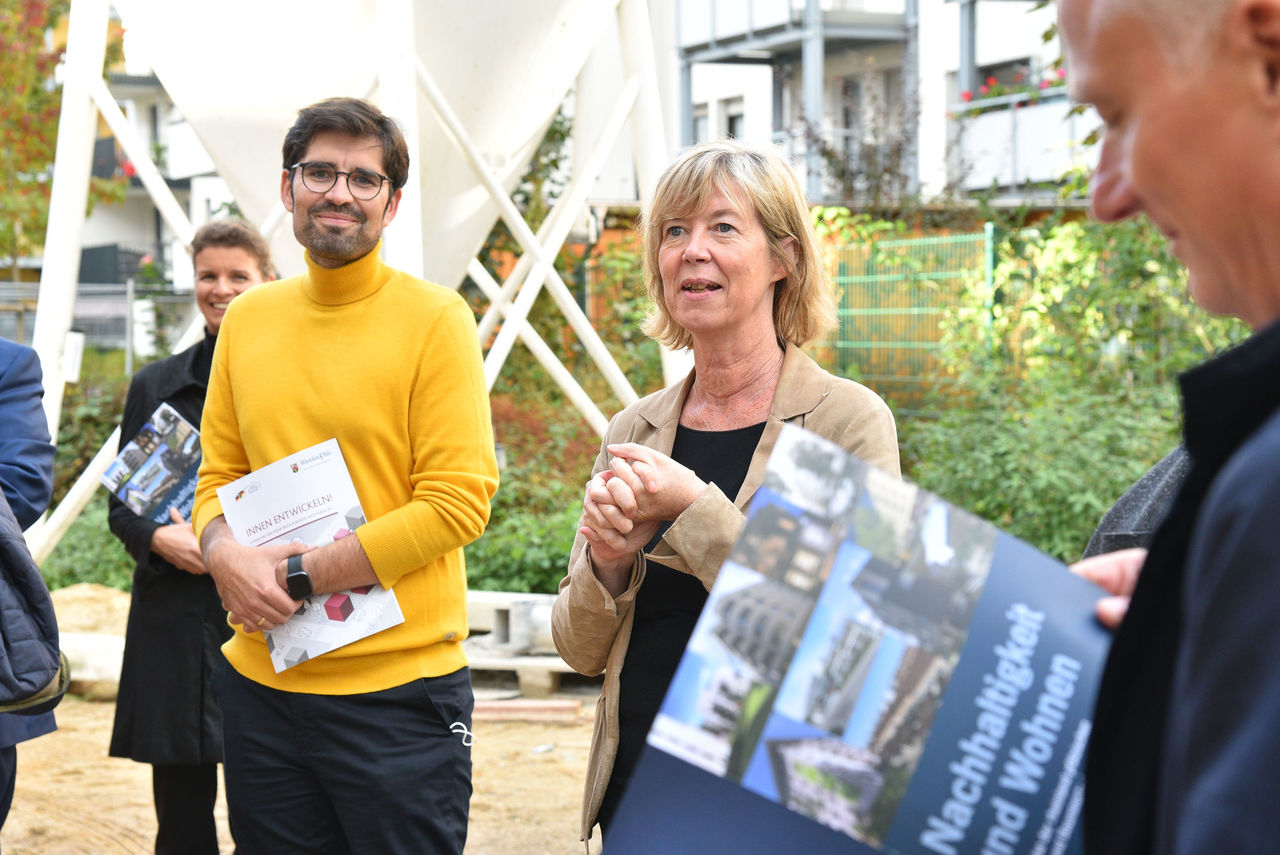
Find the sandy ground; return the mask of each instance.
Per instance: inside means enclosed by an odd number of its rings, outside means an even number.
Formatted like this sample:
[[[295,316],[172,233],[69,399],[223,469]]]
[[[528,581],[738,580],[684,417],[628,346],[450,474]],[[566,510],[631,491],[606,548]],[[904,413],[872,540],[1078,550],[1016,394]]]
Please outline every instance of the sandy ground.
[[[69,695],[57,709],[58,731],[19,746],[17,782],[12,810],[0,834],[0,847],[6,855],[108,855],[152,852],[155,827],[149,766],[106,756],[115,704]],[[467,853],[473,855],[580,855],[585,851],[576,834],[596,686],[586,681],[566,685],[558,700],[581,701],[581,713],[563,722],[475,721],[473,793]],[[84,590],[55,598],[63,631],[105,631],[116,624],[122,629],[128,601],[104,590]],[[510,696],[511,683],[495,679],[477,687],[478,698]],[[226,824],[225,805],[220,797],[217,813],[224,854],[235,851]]]

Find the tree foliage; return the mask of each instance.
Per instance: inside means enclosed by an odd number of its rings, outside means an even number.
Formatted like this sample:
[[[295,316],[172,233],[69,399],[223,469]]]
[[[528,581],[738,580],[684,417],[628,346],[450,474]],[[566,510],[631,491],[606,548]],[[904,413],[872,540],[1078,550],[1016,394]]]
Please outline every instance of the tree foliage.
[[[51,508],[58,505],[120,422],[130,380],[123,372],[123,351],[104,351],[89,347],[85,352],[79,382],[66,386],[58,434],[54,467],[54,481]]]
[[[552,592],[566,569],[581,503],[581,486],[588,476],[600,440],[540,364],[527,349],[517,343],[509,355],[491,391],[495,433],[507,462],[486,533],[466,549],[470,584],[478,589]],[[543,224],[563,189],[572,124],[564,113],[556,114],[511,197],[534,232]],[[529,311],[528,322],[595,400],[604,400],[609,390],[545,287]],[[560,250],[554,267],[584,303],[592,264],[603,264],[606,272],[631,268],[626,251],[607,255],[603,262],[591,256],[596,247],[568,245]],[[497,281],[523,252],[504,222],[496,223],[478,256]],[[463,285],[477,312],[485,302],[474,285]],[[608,345],[626,369],[627,341]],[[624,300],[608,304],[614,309],[630,305]]]
[[[1029,230],[1016,221],[1002,228],[994,281],[971,280],[959,309],[946,319],[945,383],[938,383],[934,417],[900,424],[908,473],[923,486],[987,518],[1063,560],[1075,560],[1102,515],[1128,486],[1178,442],[1178,403],[1175,375],[1248,334],[1237,321],[1210,317],[1188,300],[1185,271],[1170,253],[1162,235],[1144,219],[1109,226],[1057,216]]]
[[[69,0],[0,0],[0,123],[0,256],[9,256],[16,270],[16,259],[40,252],[46,228],[61,99],[61,87],[55,80],[55,70],[66,48],[53,42],[52,31],[70,10]],[[124,184],[122,179],[92,179],[91,200],[122,199]],[[110,58],[118,51],[118,43],[114,43]]]

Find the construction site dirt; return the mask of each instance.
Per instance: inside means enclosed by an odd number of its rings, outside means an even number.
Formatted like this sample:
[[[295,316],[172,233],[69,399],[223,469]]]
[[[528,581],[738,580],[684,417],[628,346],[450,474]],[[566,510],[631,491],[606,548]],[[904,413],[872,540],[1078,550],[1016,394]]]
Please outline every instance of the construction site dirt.
[[[473,724],[473,784],[466,855],[581,855],[585,850],[578,837],[582,787],[599,683],[568,678],[553,697],[537,701],[517,699],[514,674],[476,673],[477,710]],[[6,855],[138,855],[154,851],[155,820],[151,787],[151,769],[147,765],[107,756],[115,703],[85,695],[68,695],[57,709],[58,731],[18,746],[18,771],[13,806],[0,835],[0,847]],[[54,597],[64,632],[122,632],[129,596],[97,586],[75,586],[81,590]],[[225,801],[220,791],[216,813],[223,855],[235,852],[227,824]],[[591,852],[599,852],[598,840],[592,841]]]

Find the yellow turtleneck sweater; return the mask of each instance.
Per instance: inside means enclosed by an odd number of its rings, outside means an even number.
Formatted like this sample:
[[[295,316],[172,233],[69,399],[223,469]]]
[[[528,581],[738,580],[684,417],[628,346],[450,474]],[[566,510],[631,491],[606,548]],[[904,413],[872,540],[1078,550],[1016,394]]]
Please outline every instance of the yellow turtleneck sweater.
[[[483,533],[498,480],[490,412],[473,314],[457,293],[396,271],[380,262],[380,245],[364,257],[337,269],[320,268],[307,256],[308,273],[245,291],[229,307],[218,337],[201,428],[203,456],[192,519],[197,536],[222,512],[216,488],[300,449],[336,436],[368,521],[355,532],[382,585],[396,592],[404,623],[275,674],[261,633],[237,632],[223,649],[231,665],[248,678],[275,689],[322,694],[349,694],[376,691],[456,670],[467,663],[460,643],[467,634],[465,570],[462,547]]]

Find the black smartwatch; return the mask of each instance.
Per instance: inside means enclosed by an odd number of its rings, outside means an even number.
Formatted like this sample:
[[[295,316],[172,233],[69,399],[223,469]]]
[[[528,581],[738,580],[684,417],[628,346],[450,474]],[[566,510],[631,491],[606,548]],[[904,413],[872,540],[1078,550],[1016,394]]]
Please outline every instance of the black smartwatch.
[[[289,596],[293,599],[299,601],[305,600],[313,595],[313,585],[309,575],[302,565],[302,555],[296,554],[287,558],[286,569],[286,589]]]

